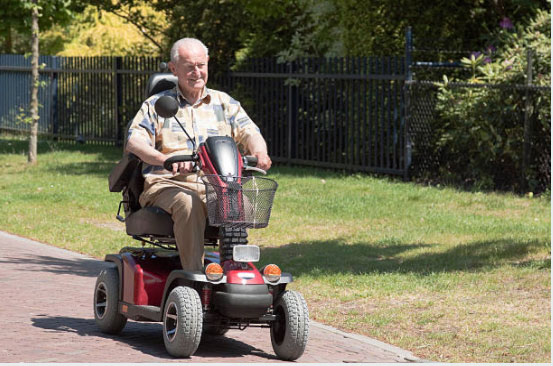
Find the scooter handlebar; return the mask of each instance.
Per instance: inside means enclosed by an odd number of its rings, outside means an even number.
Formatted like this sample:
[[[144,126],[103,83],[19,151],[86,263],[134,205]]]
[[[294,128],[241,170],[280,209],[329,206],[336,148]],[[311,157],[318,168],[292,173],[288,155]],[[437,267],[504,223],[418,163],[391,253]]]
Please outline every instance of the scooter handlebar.
[[[175,156],[169,157],[169,158],[165,160],[163,167],[167,170],[172,170],[172,164],[174,163],[183,162],[196,161],[198,156],[194,155],[177,155]]]
[[[253,166],[257,165],[258,160],[257,157],[253,156],[245,156],[246,163],[249,165],[253,165]]]
[[[260,173],[264,175],[268,173],[264,170],[256,167],[256,166],[258,162],[258,158],[254,156],[244,156],[245,165],[244,169],[247,171],[255,171]]]

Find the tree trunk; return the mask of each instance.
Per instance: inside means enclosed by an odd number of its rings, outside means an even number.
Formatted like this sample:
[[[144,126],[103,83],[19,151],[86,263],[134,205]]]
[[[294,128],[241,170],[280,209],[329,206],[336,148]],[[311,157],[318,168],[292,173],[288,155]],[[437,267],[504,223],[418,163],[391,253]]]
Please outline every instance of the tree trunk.
[[[32,59],[31,63],[32,67],[31,88],[31,104],[30,108],[31,116],[31,127],[29,141],[28,163],[33,164],[37,163],[37,139],[39,115],[38,112],[38,99],[39,77],[38,61],[39,55],[39,29],[38,22],[39,14],[37,4],[37,0],[32,0],[33,5],[32,12],[32,38],[31,42],[32,52]]]
[[[7,54],[12,54],[13,44],[12,30],[10,25],[8,23],[7,27],[7,31],[6,40],[4,46],[4,53]]]

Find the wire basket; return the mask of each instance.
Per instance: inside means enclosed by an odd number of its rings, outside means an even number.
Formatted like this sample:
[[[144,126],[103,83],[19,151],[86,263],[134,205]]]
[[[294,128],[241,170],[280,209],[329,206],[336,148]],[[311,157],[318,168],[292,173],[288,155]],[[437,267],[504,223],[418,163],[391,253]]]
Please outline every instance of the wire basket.
[[[267,226],[269,221],[274,197],[278,184],[274,180],[261,177],[238,177],[214,175],[204,175],[202,179],[206,187],[206,199],[209,222],[211,226],[241,227],[248,228],[263,228]]]

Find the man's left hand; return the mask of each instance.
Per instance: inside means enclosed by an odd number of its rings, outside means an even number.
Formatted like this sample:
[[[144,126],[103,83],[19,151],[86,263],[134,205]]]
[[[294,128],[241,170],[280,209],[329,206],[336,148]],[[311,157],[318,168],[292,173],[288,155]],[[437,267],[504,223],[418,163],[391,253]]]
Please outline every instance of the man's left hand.
[[[269,170],[272,164],[272,162],[270,158],[267,153],[263,152],[258,152],[253,154],[257,159],[258,161],[256,167],[265,170]]]

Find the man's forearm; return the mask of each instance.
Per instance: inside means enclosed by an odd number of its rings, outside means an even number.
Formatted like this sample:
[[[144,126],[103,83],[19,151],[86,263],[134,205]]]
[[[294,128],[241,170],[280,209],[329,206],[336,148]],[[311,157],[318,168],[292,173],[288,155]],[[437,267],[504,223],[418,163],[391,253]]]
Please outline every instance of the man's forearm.
[[[262,153],[267,154],[267,146],[265,141],[261,135],[259,134],[254,134],[249,137],[247,147],[249,151],[252,155],[256,155],[258,153]]]
[[[257,167],[262,169],[267,170],[271,167],[272,163],[270,158],[268,155],[266,142],[260,134],[256,134],[251,136],[250,136],[247,143],[247,147],[250,153],[258,159]]]
[[[136,155],[143,161],[148,164],[156,166],[163,166],[163,162],[167,159],[167,156],[163,154],[154,148],[149,145],[141,136],[131,136],[127,142],[126,150]]]

